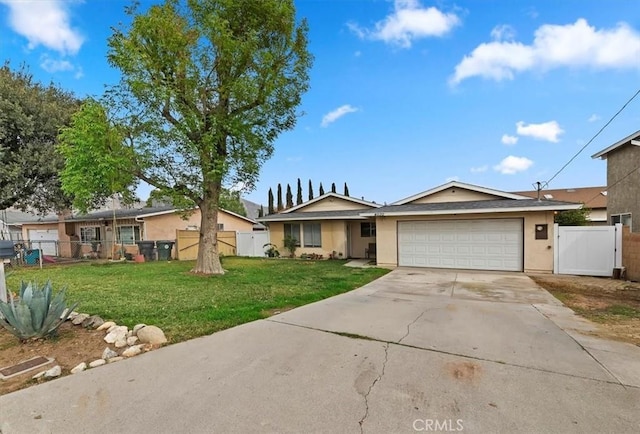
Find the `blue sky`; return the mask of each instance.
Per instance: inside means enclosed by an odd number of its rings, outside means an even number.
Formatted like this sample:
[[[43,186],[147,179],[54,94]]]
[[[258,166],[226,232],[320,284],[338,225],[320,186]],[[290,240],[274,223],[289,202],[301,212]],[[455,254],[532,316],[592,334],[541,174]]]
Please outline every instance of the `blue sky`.
[[[297,0],[298,16],[307,18],[310,28],[310,49],[315,57],[310,90],[304,97],[298,126],[277,139],[275,156],[265,164],[256,190],[244,194],[248,199],[265,204],[269,187],[290,183],[294,187],[298,177],[302,179],[305,198],[308,179],[312,179],[316,195],[320,181],[327,191],[333,181],[340,187],[347,181],[351,195],[381,202],[391,202],[453,179],[509,191],[531,189],[532,182],[549,180],[640,87],[640,6],[632,0],[495,1],[341,0]],[[39,81],[53,81],[81,96],[101,94],[105,85],[117,82],[119,74],[106,64],[106,42],[111,27],[126,19],[123,9],[129,2],[114,0],[63,1],[51,0],[0,0],[1,21],[0,52],[15,67],[25,62]],[[589,156],[640,128],[640,96],[570,165],[552,181],[548,188],[606,185],[606,164]]]

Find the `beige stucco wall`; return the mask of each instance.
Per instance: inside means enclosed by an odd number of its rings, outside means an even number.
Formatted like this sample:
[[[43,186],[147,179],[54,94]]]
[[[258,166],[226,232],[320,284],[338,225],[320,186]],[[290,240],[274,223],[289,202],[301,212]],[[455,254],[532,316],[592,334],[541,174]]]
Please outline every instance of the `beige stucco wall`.
[[[22,224],[22,233],[24,241],[29,239],[28,232],[30,229],[35,230],[58,230],[59,226],[57,222],[52,223],[42,224]]]
[[[363,209],[369,209],[370,207],[366,205],[357,203],[339,198],[333,197],[328,197],[319,201],[303,207],[293,212],[332,211],[346,210]]]
[[[607,210],[605,209],[591,209],[589,213],[588,220],[592,222],[599,222],[606,223],[608,222],[607,217]]]
[[[145,239],[150,240],[174,240],[176,236],[176,230],[183,230],[190,226],[193,227],[200,227],[201,223],[200,210],[196,210],[185,220],[177,213],[165,214],[154,216],[144,218]],[[224,225],[223,230],[227,231],[246,232],[251,232],[254,225],[250,222],[222,211],[218,213],[218,223]]]
[[[554,214],[551,210],[547,212],[478,214],[443,216],[430,216],[418,217],[414,216],[404,217],[376,217],[377,237],[377,262],[380,267],[397,267],[398,256],[397,247],[397,221],[453,220],[476,219],[509,218],[524,218],[524,272],[553,272],[553,242],[554,238],[553,229]],[[548,240],[535,240],[535,228],[536,224],[548,224]]]
[[[441,191],[422,198],[417,199],[408,203],[414,203],[418,204],[423,203],[432,203],[455,202],[489,200],[504,199],[504,198],[488,194],[456,187],[452,187]]]
[[[304,223],[321,223],[321,242],[322,246],[317,248],[304,247],[304,239],[301,246],[297,248],[295,254],[299,256],[304,253],[310,254],[313,253],[320,254],[327,258],[334,251],[338,253],[346,254],[346,226],[344,221],[340,220],[328,220],[319,222],[289,222],[293,224],[300,224],[302,238],[304,232],[303,227]],[[277,246],[281,256],[288,256],[288,251],[284,246],[284,222],[270,222],[269,226],[271,243]]]
[[[627,144],[611,152],[607,156],[607,208],[610,223],[612,215],[624,213],[632,213],[632,232],[640,232],[640,183],[640,146]]]

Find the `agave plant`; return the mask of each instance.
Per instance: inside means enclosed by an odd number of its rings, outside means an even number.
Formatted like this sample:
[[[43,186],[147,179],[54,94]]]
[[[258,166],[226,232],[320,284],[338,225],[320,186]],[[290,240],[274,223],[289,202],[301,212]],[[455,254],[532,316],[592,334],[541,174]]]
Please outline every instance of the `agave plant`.
[[[0,301],[0,325],[2,326],[21,340],[45,337],[53,334],[75,308],[77,303],[67,309],[64,289],[52,297],[53,289],[51,281],[47,281],[41,289],[37,284],[21,282],[18,301],[9,290],[9,303]]]

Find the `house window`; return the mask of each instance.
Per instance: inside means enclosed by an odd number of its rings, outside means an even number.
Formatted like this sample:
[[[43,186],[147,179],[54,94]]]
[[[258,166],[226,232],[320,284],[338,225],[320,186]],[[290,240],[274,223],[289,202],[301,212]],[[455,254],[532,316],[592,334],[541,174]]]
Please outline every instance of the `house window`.
[[[218,223],[217,226],[217,230],[220,231],[224,231],[224,223]]]
[[[632,214],[630,213],[625,213],[621,214],[611,215],[611,222],[614,226],[616,223],[620,223],[625,226],[631,227],[632,225]]]
[[[321,247],[321,223],[305,223],[303,226],[304,231],[303,236],[304,243],[304,247]]]
[[[360,225],[361,233],[360,237],[361,236],[362,238],[375,237],[376,235],[376,226],[375,222],[362,222]]]
[[[126,225],[122,226],[117,226],[117,244],[133,245],[137,241],[141,241],[140,234],[140,226],[134,225]]]
[[[96,226],[92,227],[80,227],[80,239],[81,243],[85,244],[89,244],[93,241],[101,241],[101,235],[100,228]]]
[[[285,238],[289,237],[293,238],[297,240],[296,246],[300,246],[300,224],[284,224],[284,236]]]

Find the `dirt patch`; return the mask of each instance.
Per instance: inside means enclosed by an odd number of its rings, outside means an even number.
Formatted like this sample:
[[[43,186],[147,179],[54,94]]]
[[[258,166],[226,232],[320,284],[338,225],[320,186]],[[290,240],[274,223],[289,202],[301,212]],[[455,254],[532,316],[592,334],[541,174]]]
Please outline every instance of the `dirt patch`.
[[[456,380],[469,383],[474,383],[478,381],[482,374],[482,370],[481,366],[475,363],[469,362],[451,362],[447,363],[445,367],[447,372],[450,376]]]
[[[265,318],[273,316],[293,309],[297,307],[295,306],[286,306],[278,308],[264,310],[261,312],[262,314]]]
[[[0,380],[0,396],[38,383],[32,380],[32,376],[41,371],[59,365],[62,369],[62,375],[68,375],[70,370],[82,362],[88,363],[101,357],[103,350],[108,346],[104,341],[104,331],[87,330],[81,327],[72,325],[70,321],[66,321],[58,330],[58,336],[54,338],[44,339],[22,343],[14,336],[4,329],[0,329],[0,369],[39,356],[54,358],[53,362],[41,368],[26,372],[6,380]]]
[[[596,336],[627,342],[640,345],[640,283],[617,280],[607,278],[555,275],[535,275],[531,278],[578,314],[596,323],[597,330],[591,333]]]

